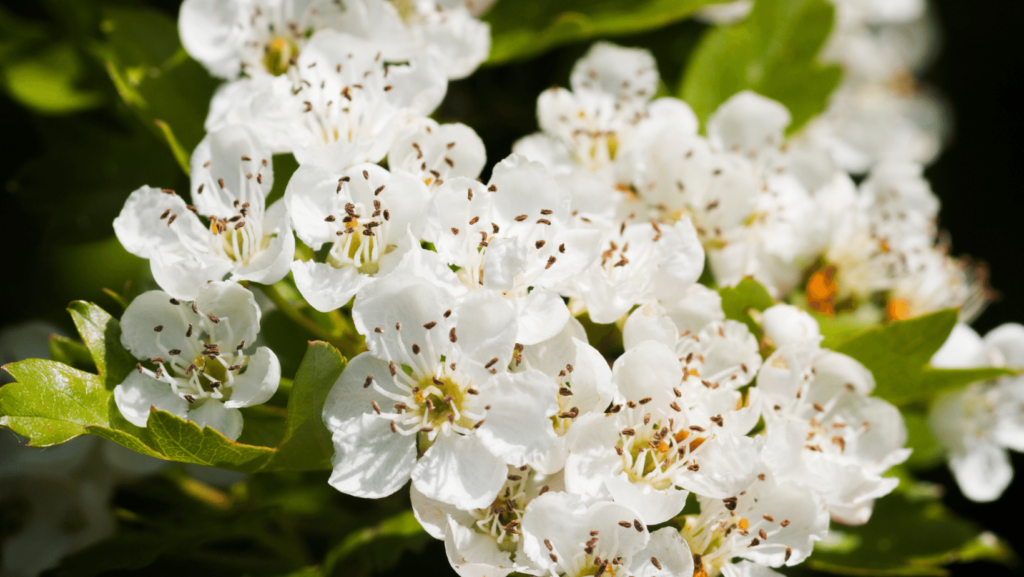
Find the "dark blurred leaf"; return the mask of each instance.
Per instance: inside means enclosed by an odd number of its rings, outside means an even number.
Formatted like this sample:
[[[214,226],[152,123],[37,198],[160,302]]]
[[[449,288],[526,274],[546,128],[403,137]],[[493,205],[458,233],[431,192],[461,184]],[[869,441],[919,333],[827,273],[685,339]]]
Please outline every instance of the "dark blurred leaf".
[[[916,491],[909,487],[877,500],[871,519],[867,524],[854,527],[833,525],[827,542],[818,545],[807,562],[809,568],[841,575],[944,575],[948,572],[942,567],[950,563],[981,559],[998,562],[1006,562],[1013,558],[1007,545],[991,534],[984,533],[973,523],[959,518],[945,508],[934,491]]]
[[[825,107],[829,96],[841,79],[841,69],[837,66],[823,66],[817,62],[817,57],[833,26],[834,7],[826,0],[758,0],[749,16],[739,23],[710,30],[696,49],[685,72],[679,96],[691,105],[701,121],[705,122],[718,106],[740,91],[748,89],[780,102],[788,107],[793,118],[789,131],[794,132]]]
[[[742,279],[735,287],[725,287],[719,290],[722,300],[722,307],[727,319],[735,320],[745,323],[755,335],[761,335],[761,329],[759,325],[751,316],[749,310],[763,311],[776,303],[765,287],[757,281],[750,277]]]
[[[552,48],[569,43],[583,41],[600,35],[605,36],[631,34],[662,27],[687,17],[704,5],[715,3],[716,0],[548,0],[541,2],[498,2],[483,18],[491,24],[492,46],[488,63],[494,64],[536,56]]]
[[[29,444],[33,446],[50,446],[65,442],[87,432],[83,427],[90,425],[107,425],[107,401],[111,394],[105,387],[98,376],[83,372],[53,361],[38,359],[29,359],[5,365],[4,369],[18,381],[0,387],[0,424],[29,439]]]
[[[928,315],[899,321],[862,332],[839,345],[835,350],[850,356],[864,364],[873,373],[876,383],[875,395],[898,404],[929,397],[940,391],[1012,373],[1006,369],[989,368],[977,369],[937,369],[926,366],[931,358],[946,340],[957,321],[959,310],[949,309]]]
[[[298,167],[298,163],[292,154],[275,154],[273,157],[274,182],[272,190],[267,197],[266,203],[267,207],[283,197],[285,189],[292,175]]]
[[[86,62],[76,47],[69,42],[57,42],[48,44],[37,52],[22,55],[3,65],[4,83],[8,93],[14,100],[41,114],[69,114],[96,107],[103,102],[104,96],[100,91],[80,86],[86,71]]]
[[[71,339],[55,334],[49,337],[50,360],[58,362],[86,372],[92,372],[96,370],[96,367],[88,349],[83,345]]]
[[[322,413],[326,397],[346,365],[346,359],[330,344],[322,342],[311,342],[294,381],[288,404],[288,417],[285,427],[285,436],[267,467],[268,470],[282,469],[299,470],[330,469],[334,449],[330,433],[323,422]]]
[[[9,62],[14,55],[46,39],[48,35],[47,27],[42,23],[22,18],[0,5],[0,64]]]
[[[379,525],[352,533],[343,542],[328,553],[323,565],[322,574],[326,577],[363,577],[388,568],[396,564],[405,551],[420,551],[432,538],[425,533],[411,511],[407,510],[382,521]]]
[[[175,21],[163,13],[153,9],[109,7],[104,10],[101,26],[107,40],[97,51],[104,63],[108,73],[123,101],[175,151],[176,147],[189,154],[204,136],[204,122],[210,100],[219,81],[211,77],[202,66],[190,58],[181,46]]]
[[[100,377],[108,390],[113,390],[114,387],[123,382],[131,370],[135,368],[137,362],[121,343],[121,330],[119,321],[94,304],[80,301],[72,302],[68,309],[79,333],[89,351],[96,366]]]

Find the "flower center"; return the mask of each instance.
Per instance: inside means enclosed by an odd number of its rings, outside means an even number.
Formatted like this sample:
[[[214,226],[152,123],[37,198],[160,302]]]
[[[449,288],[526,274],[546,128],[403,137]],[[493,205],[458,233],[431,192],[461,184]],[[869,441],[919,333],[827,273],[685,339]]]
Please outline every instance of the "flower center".
[[[294,41],[277,35],[275,38],[266,44],[264,55],[262,61],[264,66],[267,71],[275,76],[283,75],[295,61],[299,53],[299,49],[297,45]]]
[[[676,472],[683,467],[693,471],[699,470],[699,465],[695,459],[701,446],[707,438],[704,428],[696,425],[676,430],[674,420],[670,419],[666,421],[652,419],[651,413],[645,413],[642,419],[620,431],[620,437],[615,449],[622,459],[623,469],[633,483],[645,483],[658,490],[666,490],[674,485],[673,478]],[[630,412],[641,412],[642,408],[635,411],[631,407]],[[639,406],[631,401],[634,406]]]

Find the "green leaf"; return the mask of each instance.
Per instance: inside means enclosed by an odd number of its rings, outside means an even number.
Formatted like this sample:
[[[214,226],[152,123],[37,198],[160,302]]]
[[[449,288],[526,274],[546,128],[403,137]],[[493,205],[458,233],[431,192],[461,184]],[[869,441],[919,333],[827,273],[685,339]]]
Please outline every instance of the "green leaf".
[[[139,437],[127,432],[113,428],[99,425],[88,425],[85,430],[90,434],[104,438],[120,444],[134,451],[154,458],[167,459],[165,455],[151,448],[142,441]],[[139,429],[141,432],[145,429]]]
[[[207,465],[236,471],[250,473],[258,471],[269,459],[275,450],[269,448],[242,444],[230,440],[216,430],[206,427],[201,428],[195,423],[181,419],[167,412],[153,409],[147,422],[148,444],[171,460]]]
[[[334,347],[327,343],[317,341],[311,342],[296,375],[288,403],[288,415],[285,427],[285,435],[267,468],[269,470],[282,469],[299,470],[330,469],[334,449],[330,433],[324,424],[321,416],[327,395],[346,366],[346,360]]]
[[[911,487],[900,490],[877,501],[870,521],[866,524],[854,527],[833,525],[828,540],[817,545],[808,562],[809,568],[841,575],[946,575],[945,564],[972,560],[986,560],[1005,563],[1012,559],[1012,553],[1006,545],[992,534],[983,532],[975,524],[959,518],[945,508],[934,491],[915,491]]]
[[[594,37],[631,34],[665,26],[692,15],[696,10],[717,0],[546,0],[542,2],[498,2],[483,18],[491,25],[492,45],[488,64],[496,64],[533,57],[560,45],[587,40]]]
[[[927,415],[917,411],[904,410],[903,414],[908,433],[907,446],[913,450],[905,465],[910,469],[926,469],[940,464],[945,456],[946,450],[934,437],[929,427]]]
[[[776,304],[764,286],[752,278],[748,277],[743,279],[735,287],[724,287],[719,290],[722,301],[722,307],[727,319],[745,322],[754,335],[761,335],[761,327],[750,314],[750,310],[763,311]]]
[[[53,361],[38,359],[28,359],[2,367],[18,381],[0,387],[0,426],[8,427],[17,433],[28,438],[30,446],[50,446],[65,442],[87,432],[83,427],[90,425],[107,425],[107,403],[111,394],[96,375],[89,374]]]
[[[817,57],[833,26],[834,8],[827,0],[758,0],[748,18],[734,25],[716,28],[708,32],[694,53],[686,70],[679,96],[691,105],[703,123],[719,105],[738,92],[748,89],[778,101],[787,106],[793,117],[789,132],[795,132],[810,119],[825,108],[829,96],[841,80],[841,69],[837,66],[825,66],[817,63]]]
[[[411,511],[407,510],[386,519],[376,526],[357,531],[347,536],[343,542],[328,553],[323,565],[323,575],[327,576],[364,577],[395,565],[405,550],[420,551],[431,538],[425,532]]]
[[[49,340],[50,356],[51,360],[88,372],[95,370],[95,365],[88,349],[80,343],[68,338],[55,334],[50,336]]]
[[[86,63],[74,45],[65,41],[50,44],[39,52],[5,64],[3,76],[7,91],[13,99],[41,114],[69,114],[96,107],[103,102],[103,94],[98,91],[80,87],[85,74]]]
[[[110,390],[123,382],[131,370],[135,368],[137,361],[121,344],[121,330],[119,321],[95,304],[79,301],[71,303],[68,309],[79,333],[90,352],[105,386]]]
[[[106,35],[106,41],[97,51],[121,98],[144,123],[166,142],[180,164],[184,153],[192,151],[204,135],[204,123],[210,100],[218,83],[201,65],[190,58],[181,46],[175,21],[162,12],[149,8],[106,7],[101,27]]]
[[[958,313],[957,309],[949,309],[928,315],[898,321],[862,332],[838,346],[835,350],[848,355],[864,364],[874,375],[876,386],[874,394],[895,403],[899,404],[927,398],[940,391],[1008,374],[1014,374],[1011,370],[999,368],[959,369],[938,369],[926,366],[930,359],[946,340],[957,321]]]

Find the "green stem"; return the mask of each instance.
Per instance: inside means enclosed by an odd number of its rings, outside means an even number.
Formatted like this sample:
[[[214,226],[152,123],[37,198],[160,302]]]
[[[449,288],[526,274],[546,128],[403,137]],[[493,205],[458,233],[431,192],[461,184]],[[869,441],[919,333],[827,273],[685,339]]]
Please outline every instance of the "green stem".
[[[325,330],[303,314],[283,297],[277,289],[271,285],[260,285],[261,290],[275,305],[280,310],[293,321],[321,340],[325,341],[340,349],[348,348],[349,343]]]

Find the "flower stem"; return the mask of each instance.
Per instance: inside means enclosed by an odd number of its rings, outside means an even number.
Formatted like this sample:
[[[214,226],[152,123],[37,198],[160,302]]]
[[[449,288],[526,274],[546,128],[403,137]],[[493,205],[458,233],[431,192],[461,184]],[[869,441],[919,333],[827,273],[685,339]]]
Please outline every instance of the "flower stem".
[[[261,283],[260,287],[263,292],[275,305],[280,310],[293,321],[318,338],[327,342],[340,349],[344,349],[348,348],[353,344],[347,339],[338,338],[342,335],[335,335],[318,325],[311,319],[304,315],[294,306],[272,285],[262,285]]]

